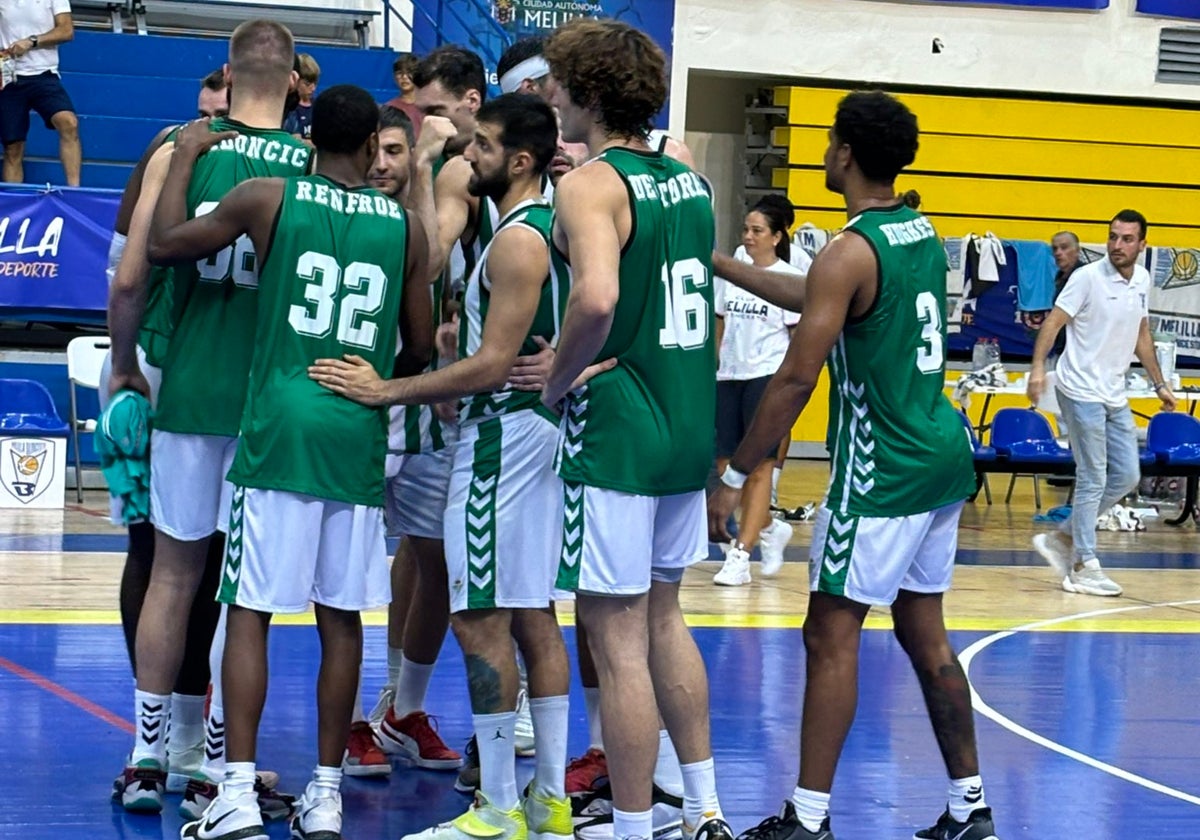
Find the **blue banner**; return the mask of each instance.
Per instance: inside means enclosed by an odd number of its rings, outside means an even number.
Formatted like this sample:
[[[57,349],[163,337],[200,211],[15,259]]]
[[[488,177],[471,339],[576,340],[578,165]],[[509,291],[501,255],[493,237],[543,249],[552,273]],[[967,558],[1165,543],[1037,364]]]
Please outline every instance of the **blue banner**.
[[[1200,4],[1194,0],[1138,0],[1136,8],[1138,12],[1151,15],[1200,20]]]
[[[1109,0],[923,0],[927,2],[979,6],[1078,10],[1100,10],[1107,9],[1110,5]],[[1159,0],[1174,5],[1191,4],[1193,0]],[[901,2],[904,0],[890,0],[890,2]],[[1148,0],[1139,0],[1140,3]]]
[[[414,15],[414,49],[419,53],[428,51],[440,41],[459,44],[478,53],[485,63],[492,95],[499,94],[496,64],[508,43],[532,35],[547,35],[564,22],[577,17],[615,18],[646,32],[667,53],[667,65],[670,69],[675,5],[674,0],[433,0],[423,3],[417,2],[419,9]],[[659,116],[659,127],[666,127],[667,108]]]
[[[32,190],[13,185],[0,189],[0,315],[12,317],[88,320],[103,320],[106,308],[107,292],[106,274],[107,256],[120,195],[118,191],[79,189]]]

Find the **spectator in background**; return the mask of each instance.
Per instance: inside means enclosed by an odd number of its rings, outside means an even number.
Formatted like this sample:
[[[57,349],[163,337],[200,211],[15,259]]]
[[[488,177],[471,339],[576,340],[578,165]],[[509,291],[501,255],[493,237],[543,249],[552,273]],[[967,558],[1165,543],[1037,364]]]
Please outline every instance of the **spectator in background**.
[[[77,117],[72,103],[58,75],[58,45],[73,39],[73,25],[69,0],[0,0],[0,55],[9,66],[4,69],[5,83],[0,93],[0,135],[4,148],[3,176],[6,182],[20,183],[24,180],[23,163],[25,144],[30,125],[30,111],[36,111],[46,125],[59,133],[60,157],[68,186],[79,186],[82,156]]]
[[[1051,242],[1051,251],[1058,270],[1055,277],[1055,300],[1062,291],[1071,275],[1085,264],[1081,257],[1080,241],[1075,233],[1068,231],[1062,231],[1053,236]]]
[[[298,78],[296,85],[297,103],[295,108],[287,115],[283,124],[284,130],[310,144],[312,121],[313,99],[320,75],[320,67],[314,58],[306,53],[299,53],[296,58],[296,63]]]
[[[419,136],[421,123],[424,113],[416,106],[416,86],[413,79],[420,61],[418,57],[411,53],[401,53],[393,64],[393,70],[395,82],[400,94],[387,102],[387,106],[398,109],[406,114],[412,123],[415,136]]]
[[[715,288],[714,312],[716,316],[719,363],[717,374],[717,470],[723,472],[754,416],[766,386],[785,358],[793,328],[799,323],[800,315],[773,305],[747,291],[718,279]],[[772,576],[781,569],[784,551],[793,533],[790,525],[769,515],[774,460],[764,460],[756,466],[745,483],[738,533],[713,581],[718,585],[735,586],[750,583],[749,554],[761,541],[763,575]],[[795,215],[786,197],[768,195],[757,204],[745,217],[742,239],[746,258],[761,269],[803,275],[803,271],[789,264],[791,245],[787,222]]]
[[[213,118],[227,115],[229,110],[228,98],[229,93],[225,80],[223,67],[208,74],[202,81],[202,86],[199,94],[197,111],[199,117]]]

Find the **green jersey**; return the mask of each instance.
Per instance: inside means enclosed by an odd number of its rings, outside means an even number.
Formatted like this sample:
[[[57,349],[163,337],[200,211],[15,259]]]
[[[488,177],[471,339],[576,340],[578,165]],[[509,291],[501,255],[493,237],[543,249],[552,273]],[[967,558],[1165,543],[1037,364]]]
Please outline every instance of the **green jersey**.
[[[392,374],[408,240],[408,220],[400,205],[371,188],[346,189],[323,176],[288,178],[268,254],[262,265],[254,352],[237,451],[228,478],[236,485],[289,491],[330,500],[376,507],[383,505],[388,423],[387,409],[366,407],[334,394],[309,378],[307,368],[317,358],[340,358],[349,352],[365,358],[383,378]]]
[[[439,451],[446,446],[443,425],[429,405],[396,405],[389,408],[389,455],[426,454]],[[435,332],[442,322],[442,301],[445,278],[440,275],[433,284],[432,302],[433,306],[433,325]],[[438,362],[436,349],[426,370],[436,369]],[[403,348],[398,337],[397,352]]]
[[[468,358],[479,351],[490,305],[492,291],[487,266],[489,247],[484,249],[466,287],[460,319],[459,344],[459,358]],[[533,339],[537,335],[553,345],[558,333],[568,292],[566,271],[549,272],[543,282],[541,295],[534,319],[519,351],[523,355],[538,353],[540,349]],[[507,386],[496,391],[477,394],[463,399],[459,419],[465,424],[500,415],[527,409],[542,410],[540,392],[517,390]],[[543,201],[526,201],[512,209],[499,223],[495,230],[496,235],[506,228],[522,226],[538,234],[549,248],[552,223],[552,208]],[[547,412],[548,420],[554,416]]]
[[[835,512],[874,517],[899,517],[929,511],[966,497],[974,492],[973,455],[964,427],[944,393],[946,285],[947,260],[942,243],[928,218],[905,206],[866,210],[848,222],[845,229],[865,238],[877,256],[879,285],[875,303],[862,318],[848,320],[828,359],[831,385],[827,444],[831,457],[831,478],[826,504]]]
[[[148,364],[159,367],[163,365],[174,327],[172,268],[155,266],[151,268],[147,282],[147,300],[138,336],[138,344],[144,350]]]
[[[177,433],[236,436],[244,404],[251,357],[258,337],[254,334],[257,302],[258,267],[249,236],[242,236],[236,243],[203,260],[174,267],[171,289],[174,330],[163,360],[163,378],[155,419],[155,428]],[[256,177],[303,175],[307,170],[310,150],[301,141],[278,129],[257,129],[221,117],[211,122],[212,131],[235,129],[239,136],[221,142],[198,160],[186,194],[189,219],[210,212],[239,182]]]
[[[704,179],[684,165],[660,153],[610,147],[595,159],[613,167],[626,185],[631,204],[632,228],[619,262],[619,295],[610,331],[596,361],[616,357],[617,367],[592,379],[567,402],[558,469],[563,480],[645,496],[666,496],[703,489],[713,460],[716,356],[714,345],[712,264],[715,230],[710,188]]]

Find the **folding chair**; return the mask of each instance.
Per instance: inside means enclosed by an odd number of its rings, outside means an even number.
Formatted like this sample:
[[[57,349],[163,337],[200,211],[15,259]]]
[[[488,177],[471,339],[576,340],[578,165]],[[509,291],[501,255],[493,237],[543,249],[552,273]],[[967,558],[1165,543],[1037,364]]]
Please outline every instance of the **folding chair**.
[[[1030,472],[1013,471],[1005,501],[1009,504],[1016,479],[1021,474],[1031,475],[1034,479],[1035,505],[1041,510],[1040,488],[1038,482],[1041,472],[1037,467],[1046,467],[1046,472],[1062,472],[1069,468],[1074,460],[1069,450],[1060,446],[1046,417],[1034,409],[1002,408],[994,415],[991,430],[991,444],[1002,459],[1011,465],[1029,465]]]
[[[100,375],[103,364],[110,347],[110,339],[106,336],[94,337],[79,337],[70,341],[67,348],[67,362],[70,387],[70,414],[69,423],[74,454],[75,482],[78,502],[83,502],[82,485],[82,473],[79,432],[95,432],[96,418],[83,419],[79,418],[76,388],[81,387],[98,391],[100,386]]]

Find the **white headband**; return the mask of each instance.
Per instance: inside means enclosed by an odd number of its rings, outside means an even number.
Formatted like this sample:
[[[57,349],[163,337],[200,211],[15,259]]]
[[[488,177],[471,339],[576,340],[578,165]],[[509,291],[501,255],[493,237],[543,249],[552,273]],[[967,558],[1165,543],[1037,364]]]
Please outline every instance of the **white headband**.
[[[522,83],[527,79],[536,80],[549,74],[550,70],[548,63],[542,55],[535,55],[519,63],[504,74],[500,79],[499,83],[503,93],[511,93],[517,91]]]

